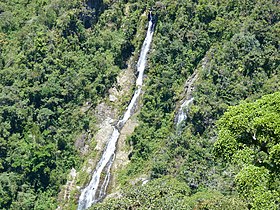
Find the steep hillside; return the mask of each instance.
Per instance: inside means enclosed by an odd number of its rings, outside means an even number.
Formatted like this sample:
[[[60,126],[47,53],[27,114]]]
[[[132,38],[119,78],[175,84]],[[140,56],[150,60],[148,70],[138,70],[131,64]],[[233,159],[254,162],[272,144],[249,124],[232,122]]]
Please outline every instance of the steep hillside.
[[[0,2],[0,85],[1,89],[0,110],[1,115],[0,142],[1,147],[0,156],[0,209],[53,209],[57,207],[56,198],[62,184],[66,183],[67,175],[72,167],[78,169],[84,160],[84,146],[88,145],[90,150],[97,143],[91,139],[97,128],[93,110],[108,94],[108,90],[114,84],[121,69],[126,68],[126,62],[134,50],[139,48],[138,40],[134,38],[141,11],[136,10],[124,16],[124,3],[108,1],[64,1],[60,0],[52,1],[48,0],[38,1],[13,0]]]
[[[127,157],[119,159],[113,170],[113,178],[108,191],[109,197],[91,208],[94,209],[279,209],[279,186],[279,83],[280,79],[279,64],[280,5],[278,0],[181,0],[177,1],[93,0],[5,0],[0,3],[0,209],[55,209],[60,205],[65,209],[76,209],[81,187],[87,183],[105,144],[102,139],[106,134],[99,130],[110,133],[110,127],[122,116],[135,88],[129,81],[135,79],[133,74],[147,27],[149,10],[155,17],[156,26],[145,73],[143,90],[131,126],[127,125],[127,134],[123,135],[118,150]],[[177,126],[179,109],[185,115]],[[66,180],[72,168],[72,179]],[[114,122],[104,121],[108,115]],[[101,142],[97,141],[96,136],[100,136]],[[60,193],[67,199],[62,199]]]
[[[264,196],[261,203],[258,197],[252,198],[248,191],[238,190],[236,176],[240,170],[233,162],[226,163],[213,152],[218,132],[216,126],[216,120],[220,118],[229,106],[234,106],[244,100],[250,102],[266,94],[273,93],[279,90],[279,25],[279,3],[275,1],[253,1],[249,2],[235,1],[162,1],[154,4],[153,8],[158,16],[156,31],[153,43],[153,49],[150,55],[142,107],[139,116],[140,124],[134,133],[127,141],[133,149],[130,155],[130,163],[125,170],[120,171],[118,177],[124,188],[121,199],[106,201],[95,208],[106,208],[110,206],[114,208],[145,208],[150,205],[157,209],[160,205],[165,209],[170,209],[172,205],[175,209],[192,208],[201,208],[220,209],[220,205],[232,209],[252,208],[257,209],[276,209],[279,204],[278,198],[279,192],[277,188],[279,177],[279,171],[266,187],[259,189]],[[194,99],[188,108],[186,119],[182,123],[184,128],[179,135],[176,131],[175,119],[184,91],[184,84],[196,70],[198,76],[194,83],[191,94]],[[190,192],[179,196],[175,193],[162,191],[153,185],[166,176],[172,176],[182,183],[188,185]],[[134,190],[127,190],[127,186],[137,183],[142,186],[143,175],[151,180],[151,184],[145,185]],[[195,204],[190,204],[191,200],[193,195],[197,199]],[[165,194],[170,200],[170,204],[161,196]],[[271,189],[273,196],[267,193],[265,189]],[[213,191],[217,192],[221,196],[213,196]],[[138,194],[148,196],[139,199]],[[164,199],[163,203],[156,199]],[[244,141],[251,141],[250,137]],[[145,200],[150,197],[149,203]]]

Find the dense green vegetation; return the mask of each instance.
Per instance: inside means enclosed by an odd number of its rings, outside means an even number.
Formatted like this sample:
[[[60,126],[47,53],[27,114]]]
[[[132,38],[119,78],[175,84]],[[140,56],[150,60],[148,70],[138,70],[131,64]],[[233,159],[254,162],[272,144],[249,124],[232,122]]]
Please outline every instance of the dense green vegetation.
[[[237,210],[246,208],[245,203],[235,197],[224,196],[220,193],[216,191],[202,191],[191,196],[190,196],[190,190],[188,186],[185,182],[180,182],[172,177],[168,177],[156,179],[147,184],[143,186],[139,186],[134,189],[125,189],[124,197],[120,199],[110,200],[100,204],[95,205],[92,209],[184,209],[188,210],[195,209],[216,209],[214,210],[223,209],[232,209]]]
[[[0,145],[0,209],[56,209],[56,198],[59,188],[65,181],[67,174],[72,167],[79,167],[81,160],[78,150],[74,146],[74,142],[80,134],[95,129],[93,116],[90,111],[84,112],[82,106],[89,103],[92,108],[107,94],[107,90],[114,84],[118,72],[125,67],[127,60],[137,44],[132,42],[138,22],[134,20],[139,17],[140,11],[134,11],[134,17],[123,19],[122,3],[117,3],[97,1],[30,0],[13,0],[11,1],[1,1],[0,6]]]
[[[279,166],[280,150],[279,151],[280,139],[280,92],[273,94],[267,95],[253,103],[243,103],[238,106],[229,109],[218,122],[218,126],[219,130],[218,139],[215,143],[215,151],[218,156],[222,156],[225,161],[232,162],[238,168],[239,172],[235,178],[236,186],[240,196],[246,199],[254,209],[277,209],[277,204],[279,204],[279,198],[280,192],[279,188],[280,180]]]
[[[280,154],[279,139],[280,132],[279,128],[280,102],[280,91],[273,94],[267,95],[254,102],[243,102],[239,105],[230,107],[218,121],[218,138],[214,145],[214,153],[230,164],[235,174],[234,182],[238,194],[229,193],[224,185],[222,189],[210,190],[214,186],[208,186],[200,189],[195,192],[191,189],[192,180],[182,181],[170,176],[164,176],[160,178],[156,178],[151,174],[153,179],[147,184],[133,188],[125,187],[120,199],[110,199],[100,204],[95,205],[92,209],[161,209],[248,209],[279,209],[279,184],[280,180],[279,167]],[[205,175],[203,171],[206,169],[208,173],[206,176],[212,176],[207,169],[208,154],[204,152],[205,158],[200,157],[200,162],[192,161],[199,153],[191,153],[191,158],[188,158],[192,163],[188,165],[187,170],[201,166],[195,173],[187,172],[192,174],[188,177],[195,180],[197,173]],[[211,182],[211,179],[204,181],[201,176],[196,184],[201,186]],[[219,179],[215,184],[221,184]],[[218,170],[214,175],[219,176]],[[194,151],[190,145],[190,152]],[[216,167],[219,168],[219,164],[215,163]],[[158,167],[164,167],[159,164]]]
[[[146,88],[139,118],[140,124],[136,131],[128,140],[133,148],[130,165],[118,175],[120,180],[125,185],[129,184],[131,179],[135,179],[143,173],[149,175],[151,179],[155,179],[171,175],[188,184],[191,191],[190,196],[205,190],[215,190],[225,195],[232,196],[239,196],[246,204],[247,208],[262,209],[276,209],[278,205],[276,187],[278,182],[279,170],[263,169],[263,173],[270,174],[272,170],[275,175],[269,175],[268,181],[253,195],[248,195],[248,191],[243,190],[239,184],[247,186],[243,179],[248,178],[246,165],[241,163],[244,171],[243,175],[238,173],[240,169],[235,162],[226,162],[213,152],[214,143],[218,133],[216,126],[216,122],[230,106],[239,104],[241,100],[252,101],[262,96],[279,90],[279,36],[275,35],[279,32],[279,5],[274,1],[206,1],[161,1],[161,6],[157,8],[158,20],[153,45],[154,50],[150,54],[148,76],[145,82]],[[179,137],[175,131],[174,122],[176,102],[180,99],[183,85],[187,78],[197,69],[199,75],[193,93],[195,100],[184,123],[186,126]],[[275,120],[275,127],[268,133],[266,138],[272,138],[274,130],[280,125]],[[266,124],[278,117],[267,119]],[[243,141],[252,141],[245,136]],[[225,149],[223,155],[229,155]],[[260,157],[264,154],[256,151]],[[256,170],[248,166],[248,170]],[[260,181],[257,185],[264,181],[260,177]],[[274,137],[279,143],[279,138]],[[269,110],[263,108],[264,112]],[[125,192],[123,197],[127,197]]]
[[[79,135],[95,131],[95,120],[91,111],[108,93],[108,89],[113,86],[120,71],[126,67],[126,62],[133,53],[137,54],[145,33],[144,28],[147,17],[140,16],[146,11],[153,7],[157,22],[145,82],[145,89],[141,101],[141,110],[138,116],[139,125],[127,142],[132,148],[129,165],[117,174],[117,178],[122,187],[121,198],[106,200],[92,209],[173,209],[275,209],[279,208],[279,169],[280,165],[279,128],[280,103],[279,88],[279,41],[280,27],[279,20],[280,6],[277,0],[219,0],[141,1],[129,0],[111,1],[75,0],[71,1],[55,0],[5,0],[0,3],[0,209],[56,209],[58,193],[62,184],[65,184],[67,174],[72,167],[79,169],[84,158],[74,144]],[[177,107],[182,95],[184,83],[196,70],[198,76],[193,93],[194,100],[179,136],[173,123]],[[144,174],[152,180],[145,185],[131,189],[131,181]],[[87,105],[91,106],[90,110],[83,109]]]

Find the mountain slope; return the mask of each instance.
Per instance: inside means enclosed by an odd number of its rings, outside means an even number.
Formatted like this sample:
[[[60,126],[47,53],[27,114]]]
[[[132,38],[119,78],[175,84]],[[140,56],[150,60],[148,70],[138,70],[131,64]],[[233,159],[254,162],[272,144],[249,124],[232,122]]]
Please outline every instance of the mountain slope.
[[[145,26],[148,18],[142,14],[152,9],[157,19],[154,37],[148,60],[143,93],[137,115],[138,126],[133,133],[126,141],[131,150],[128,156],[130,161],[125,168],[114,173],[115,186],[121,186],[119,199],[108,199],[92,208],[146,208],[150,207],[168,209],[173,207],[180,208],[217,209],[221,206],[231,206],[237,209],[250,208],[258,209],[279,208],[277,197],[279,193],[275,187],[279,181],[278,162],[278,138],[273,147],[261,152],[256,150],[255,159],[240,166],[231,161],[225,162],[222,158],[231,154],[226,144],[222,144],[225,148],[220,149],[220,154],[215,151],[222,137],[216,122],[221,118],[226,120],[226,111],[231,105],[244,112],[240,103],[257,104],[260,97],[279,91],[279,35],[280,31],[279,18],[280,5],[278,1],[270,0],[237,1],[233,0],[201,0],[173,1],[167,0],[142,2],[131,0],[114,1],[110,0],[87,1],[39,0],[13,0],[0,2],[0,193],[0,209],[57,209],[57,194],[65,183],[71,167],[81,171],[83,164],[90,157],[98,158],[98,153],[94,150],[96,142],[92,137],[98,129],[93,112],[97,105],[108,100],[109,89],[116,85],[117,75],[126,68],[128,59],[132,57],[136,60],[145,34]],[[195,72],[197,76],[192,85],[190,94],[194,99],[187,108],[186,118],[182,123],[181,133],[176,131],[175,119],[179,107],[186,98],[184,84]],[[276,121],[276,127],[271,127],[265,144],[270,144],[279,126]],[[115,105],[119,115],[129,101],[128,97]],[[256,173],[266,184],[252,183],[252,173]],[[77,202],[74,197],[79,193],[77,188],[71,201],[73,210]],[[252,141],[251,136],[244,136],[241,143]],[[257,165],[258,160],[270,160],[264,165]],[[250,193],[256,186],[260,186],[252,198]],[[142,177],[148,178],[149,182],[142,186]],[[247,160],[240,147],[238,155]],[[80,177],[79,183],[83,185],[87,178]],[[89,147],[89,153],[83,153],[85,144]],[[110,193],[115,193],[115,189],[110,189]],[[264,123],[269,125],[269,119]],[[239,126],[234,132],[239,132]]]

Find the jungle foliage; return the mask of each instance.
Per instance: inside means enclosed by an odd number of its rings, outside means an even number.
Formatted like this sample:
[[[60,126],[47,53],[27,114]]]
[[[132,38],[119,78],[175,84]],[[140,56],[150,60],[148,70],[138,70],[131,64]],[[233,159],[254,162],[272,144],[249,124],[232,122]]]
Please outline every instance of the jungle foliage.
[[[147,21],[147,17],[140,16],[152,8],[157,21],[145,79],[145,85],[141,101],[138,128],[127,140],[132,149],[128,166],[117,175],[118,182],[122,184],[121,197],[117,199],[109,199],[97,205],[93,209],[226,209],[279,209],[279,169],[280,165],[279,126],[279,79],[279,62],[280,6],[277,0],[180,0],[176,1],[94,0],[2,0],[0,7],[0,209],[56,209],[58,193],[72,167],[79,168],[84,158],[74,144],[79,135],[96,130],[92,110],[108,93],[108,89],[115,84],[118,73],[126,67],[128,58],[139,50],[144,33],[143,20]],[[177,134],[174,119],[182,96],[184,83],[195,71],[199,74],[192,94],[194,98],[181,132]],[[143,174],[148,175],[150,182],[131,188],[131,182]],[[90,105],[89,111],[83,108]]]
[[[136,187],[135,189],[126,189],[124,195],[121,199],[112,199],[102,203],[94,205],[91,209],[101,210],[102,209],[184,209],[188,210],[195,209],[211,209],[215,210],[222,209],[232,209],[236,210],[241,209],[246,209],[246,204],[239,199],[235,197],[224,196],[220,193],[216,191],[203,191],[190,196],[190,190],[188,186],[185,182],[181,182],[176,179],[172,177],[166,176],[167,177],[155,179],[145,185]]]
[[[152,3],[158,17],[152,51],[149,58],[149,66],[139,119],[140,125],[128,140],[133,149],[130,157],[131,162],[126,169],[120,172],[119,177],[124,186],[144,173],[152,180],[171,175],[181,181],[187,183],[191,190],[189,196],[208,190],[218,191],[226,196],[238,196],[245,204],[246,208],[257,209],[279,209],[279,193],[277,189],[279,177],[279,170],[276,166],[279,139],[278,133],[279,98],[274,95],[265,96],[264,100],[274,97],[274,101],[260,108],[260,102],[255,100],[264,95],[279,91],[279,26],[279,3],[275,1],[214,1],[210,0],[198,1],[163,1]],[[178,134],[174,121],[178,104],[182,97],[184,83],[195,71],[199,75],[192,93],[194,100],[188,111],[183,130]],[[229,110],[233,119],[226,118],[227,114],[223,117],[222,125],[234,133],[231,133],[215,123],[223,116],[228,107],[237,105],[241,102],[250,108],[246,109],[241,105]],[[250,145],[250,149],[244,146],[251,144],[254,135],[254,131],[259,144]],[[224,157],[233,157],[238,157],[233,161],[225,161]],[[240,118],[234,115],[240,112]],[[263,164],[254,164],[260,160]],[[253,182],[255,175],[259,178]],[[255,115],[257,121],[252,121]],[[244,119],[240,119],[244,112]],[[124,200],[128,195],[124,193]]]
[[[137,26],[135,19],[139,16],[139,11],[134,11],[133,16],[124,18],[123,11],[123,3],[119,2],[102,1],[26,0],[0,1],[0,146],[0,209],[55,209],[57,194],[60,188],[66,181],[67,174],[72,167],[78,168],[82,160],[78,149],[74,147],[75,140],[83,133],[94,132],[95,128],[95,121],[91,111],[106,95],[109,88],[115,83],[117,74],[125,67],[127,61],[137,44],[132,42]],[[85,112],[85,107],[90,105],[91,109]]]

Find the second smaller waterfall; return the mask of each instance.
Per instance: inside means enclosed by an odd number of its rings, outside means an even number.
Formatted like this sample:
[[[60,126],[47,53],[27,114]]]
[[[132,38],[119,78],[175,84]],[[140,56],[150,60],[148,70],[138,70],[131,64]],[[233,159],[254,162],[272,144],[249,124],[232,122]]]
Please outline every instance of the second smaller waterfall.
[[[178,133],[180,134],[182,130],[185,125],[184,121],[187,119],[187,114],[190,108],[190,107],[194,100],[194,98],[192,95],[194,83],[198,77],[197,70],[188,78],[188,79],[185,84],[185,88],[184,99],[181,103],[180,107],[176,115],[175,120],[175,124],[177,132]]]
[[[180,107],[179,111],[177,115],[177,120],[176,125],[177,129],[186,118],[187,116],[188,108],[191,103],[194,99],[193,97],[189,99],[184,101],[182,105]]]

